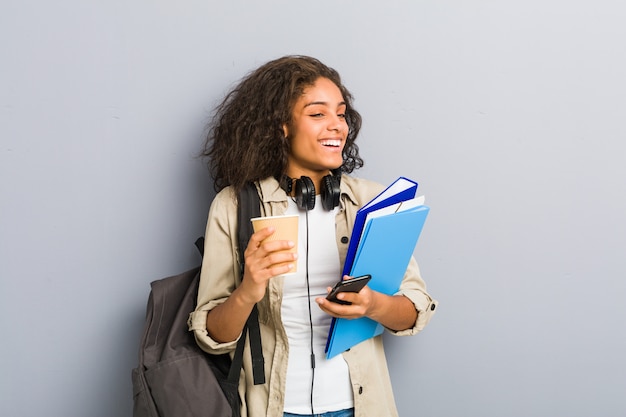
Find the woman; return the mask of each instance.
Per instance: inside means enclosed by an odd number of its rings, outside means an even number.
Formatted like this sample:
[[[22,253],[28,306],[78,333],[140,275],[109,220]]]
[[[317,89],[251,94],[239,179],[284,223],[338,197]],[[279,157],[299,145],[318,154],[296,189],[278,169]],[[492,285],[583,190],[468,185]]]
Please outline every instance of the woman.
[[[410,263],[398,293],[390,297],[366,287],[358,293],[341,293],[340,298],[352,304],[345,305],[325,299],[329,287],[339,280],[356,211],[383,190],[381,185],[347,175],[363,165],[355,140],[360,129],[361,117],[352,105],[352,96],[343,85],[337,72],[313,58],[302,56],[287,56],[267,63],[245,77],[227,96],[218,109],[204,148],[218,194],[211,205],[206,232],[205,261],[211,268],[203,268],[196,311],[192,315],[191,325],[199,345],[210,353],[232,352],[252,307],[258,304],[267,384],[253,385],[248,351],[244,355],[244,369],[239,385],[243,416],[283,416],[321,414],[325,416],[397,416],[381,336],[366,341],[329,360],[323,355],[331,318],[371,317],[396,335],[413,335],[425,327],[437,304],[427,293],[414,258]],[[236,222],[236,197],[238,190],[251,181],[257,184],[264,215],[299,214],[299,242],[279,241],[260,243],[275,231],[268,228],[253,234],[245,251],[245,272],[242,280],[237,263]],[[284,250],[298,245],[298,256]],[[289,274],[296,264],[296,273]]]

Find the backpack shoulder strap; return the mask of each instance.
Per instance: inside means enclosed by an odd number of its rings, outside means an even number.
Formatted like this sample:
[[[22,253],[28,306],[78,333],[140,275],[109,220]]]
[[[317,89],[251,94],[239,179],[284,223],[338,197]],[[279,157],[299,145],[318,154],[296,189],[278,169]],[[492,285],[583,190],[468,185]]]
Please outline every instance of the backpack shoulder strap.
[[[238,246],[240,250],[241,271],[243,274],[244,266],[244,259],[243,254],[248,244],[250,238],[254,231],[250,219],[256,217],[260,217],[261,215],[260,199],[256,187],[253,183],[248,183],[240,192],[238,196],[237,230]]]
[[[253,370],[254,385],[265,384],[264,361],[262,348],[257,306],[255,305],[248,319],[236,348],[229,374],[228,379],[234,382],[238,381],[243,362],[243,350],[245,343],[247,333],[249,333]],[[241,274],[242,280],[245,267],[244,252],[248,244],[249,239],[253,232],[253,228],[250,219],[261,215],[260,200],[256,187],[254,183],[248,183],[241,191],[238,196],[237,231],[237,235],[240,258]]]

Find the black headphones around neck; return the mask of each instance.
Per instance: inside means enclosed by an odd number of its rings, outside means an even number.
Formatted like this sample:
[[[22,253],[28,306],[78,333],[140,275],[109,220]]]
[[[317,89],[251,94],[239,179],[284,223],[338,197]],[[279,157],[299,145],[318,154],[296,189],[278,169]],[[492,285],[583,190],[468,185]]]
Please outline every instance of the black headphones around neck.
[[[316,192],[314,184],[311,178],[306,176],[302,176],[298,179],[294,180],[287,175],[283,175],[280,181],[281,188],[289,195],[292,193],[294,181],[295,183],[295,201],[298,207],[303,210],[312,210],[315,206],[315,198]],[[330,211],[339,205],[340,195],[340,175],[334,175],[330,174],[322,177],[322,188],[320,191],[323,208]]]

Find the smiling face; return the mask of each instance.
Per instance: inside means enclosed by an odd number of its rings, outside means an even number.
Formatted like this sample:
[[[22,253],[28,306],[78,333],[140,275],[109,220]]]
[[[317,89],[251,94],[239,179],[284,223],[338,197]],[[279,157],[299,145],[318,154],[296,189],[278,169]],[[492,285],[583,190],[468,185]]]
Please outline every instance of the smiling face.
[[[321,178],[332,170],[341,167],[343,160],[342,154],[348,132],[348,125],[345,117],[346,105],[339,89],[333,82],[326,78],[319,78],[313,85],[305,89],[302,95],[294,105],[291,124],[284,126],[285,134],[290,141],[291,149],[288,159],[287,174],[292,178],[303,176],[311,177],[318,191]]]

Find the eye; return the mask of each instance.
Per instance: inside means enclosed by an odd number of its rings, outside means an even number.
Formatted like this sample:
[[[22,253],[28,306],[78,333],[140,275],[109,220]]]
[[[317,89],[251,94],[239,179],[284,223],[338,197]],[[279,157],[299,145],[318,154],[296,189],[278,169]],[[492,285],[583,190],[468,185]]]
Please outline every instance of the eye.
[[[337,116],[344,119],[346,118],[346,115],[343,113],[339,114]]]
[[[313,113],[315,114],[310,114],[310,117],[317,118],[323,117],[325,115],[322,113]]]

